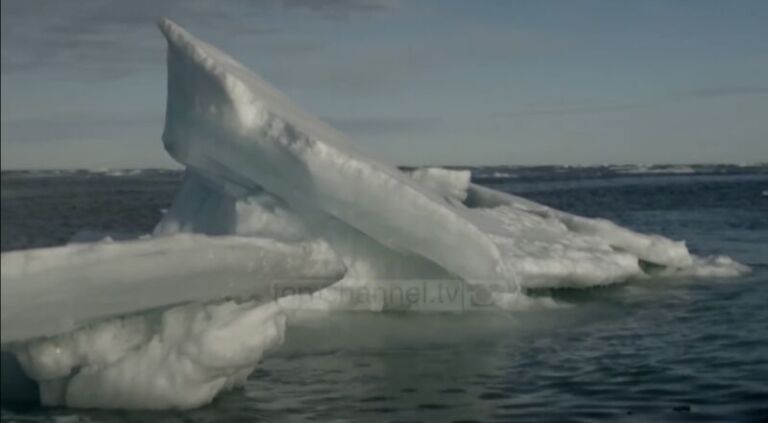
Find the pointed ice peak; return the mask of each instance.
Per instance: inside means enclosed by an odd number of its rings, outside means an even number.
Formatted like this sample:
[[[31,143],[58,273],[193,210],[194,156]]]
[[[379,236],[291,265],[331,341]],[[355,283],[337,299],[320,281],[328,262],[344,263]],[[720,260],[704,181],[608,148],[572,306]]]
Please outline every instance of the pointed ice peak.
[[[341,134],[295,105],[256,74],[213,46],[199,40],[169,20],[163,18],[158,25],[168,40],[168,91],[165,129],[163,140],[168,151],[175,159],[193,169],[208,180],[248,187],[260,187],[284,201],[305,219],[316,232],[328,231],[328,217],[338,220],[384,245],[401,252],[425,258],[468,281],[491,281],[504,285],[512,283],[512,276],[505,271],[498,249],[488,236],[466,217],[461,206],[452,205],[434,191],[413,180],[395,168],[370,159],[355,151]]]

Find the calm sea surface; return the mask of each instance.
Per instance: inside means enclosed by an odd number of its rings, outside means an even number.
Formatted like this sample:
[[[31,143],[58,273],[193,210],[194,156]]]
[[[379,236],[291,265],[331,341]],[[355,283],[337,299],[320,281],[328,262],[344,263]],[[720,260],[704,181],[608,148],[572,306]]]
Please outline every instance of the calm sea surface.
[[[601,288],[547,292],[567,307],[526,312],[484,313],[379,313],[343,312],[297,319],[289,326],[285,345],[262,362],[245,387],[222,395],[210,406],[189,412],[113,412],[2,406],[2,421],[110,422],[323,421],[495,421],[718,421],[755,422],[768,420],[768,166],[697,166],[693,167],[599,167],[473,168],[475,181],[582,215],[605,217],[632,228],[686,240],[694,254],[724,254],[752,267],[751,274],[735,279],[655,279]],[[148,171],[134,172],[2,172],[2,250],[58,245],[91,232],[129,238],[149,231],[169,205],[181,178],[177,171]]]

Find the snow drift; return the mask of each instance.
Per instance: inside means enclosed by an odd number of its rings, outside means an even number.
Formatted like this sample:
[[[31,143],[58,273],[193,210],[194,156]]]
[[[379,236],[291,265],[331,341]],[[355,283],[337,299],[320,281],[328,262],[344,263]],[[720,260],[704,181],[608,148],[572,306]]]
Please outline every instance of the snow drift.
[[[149,237],[133,241],[93,243],[2,254],[2,347],[15,354],[27,374],[38,382],[44,404],[108,408],[189,408],[209,403],[217,393],[242,383],[265,352],[281,342],[287,309],[320,308],[402,309],[382,298],[374,303],[352,304],[342,293],[363,287],[445,284],[467,287],[483,294],[481,306],[505,309],[553,304],[551,300],[527,296],[527,291],[538,288],[595,286],[646,277],[646,268],[662,269],[663,274],[734,275],[747,269],[726,258],[702,259],[691,255],[683,242],[637,233],[605,220],[575,216],[528,200],[472,184],[469,172],[434,168],[405,172],[368,158],[356,151],[341,134],[296,107],[283,95],[233,59],[164,18],[159,25],[168,42],[168,94],[163,142],[169,154],[187,168],[184,180],[173,205]]]

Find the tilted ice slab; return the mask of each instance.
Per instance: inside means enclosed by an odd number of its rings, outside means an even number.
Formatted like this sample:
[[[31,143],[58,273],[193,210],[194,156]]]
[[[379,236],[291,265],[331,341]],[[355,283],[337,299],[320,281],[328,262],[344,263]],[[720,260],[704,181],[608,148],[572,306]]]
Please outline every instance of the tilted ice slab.
[[[27,375],[39,383],[42,404],[97,408],[187,408],[209,403],[220,390],[241,384],[264,354],[282,342],[286,315],[274,300],[301,292],[312,292],[338,281],[347,271],[335,253],[321,239],[288,243],[266,238],[178,234],[171,236],[116,242],[111,241],[2,253],[2,348],[15,354]]]
[[[308,222],[280,199],[258,187],[245,187],[213,180],[202,176],[195,171],[188,169],[172,206],[155,228],[155,235],[160,236],[181,233],[201,233],[211,235],[229,235],[266,237],[288,242],[315,240],[316,233],[322,235],[319,239],[329,243],[347,269],[346,277],[372,280],[388,280],[408,278],[442,279],[455,276],[421,256],[392,250],[347,224],[331,216],[319,216]]]
[[[1,338],[3,345],[16,341],[66,332],[98,320],[191,302],[233,298],[259,299],[263,302],[274,300],[281,292],[314,291],[340,279],[346,270],[330,247],[320,240],[289,244],[265,238],[227,237],[212,237],[180,234],[172,237],[149,238],[122,242],[104,242],[9,252],[2,254]]]
[[[169,20],[161,20],[160,27],[168,40],[168,96],[163,140],[170,155],[189,168],[214,181],[226,181],[241,186],[259,186],[287,202],[292,209],[316,227],[330,215],[391,249],[424,257],[467,281],[492,281],[497,284],[510,284],[514,277],[504,266],[497,247],[484,232],[463,216],[461,210],[448,205],[442,197],[392,167],[368,159],[353,150],[341,134],[292,105],[286,98],[256,75],[219,50],[197,39]]]

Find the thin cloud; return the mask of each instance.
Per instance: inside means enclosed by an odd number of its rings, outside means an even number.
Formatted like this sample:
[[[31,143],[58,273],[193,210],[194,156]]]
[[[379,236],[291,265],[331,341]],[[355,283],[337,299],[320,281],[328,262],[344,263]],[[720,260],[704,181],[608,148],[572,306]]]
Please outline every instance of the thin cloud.
[[[564,115],[621,112],[658,107],[673,103],[691,101],[701,99],[711,99],[724,97],[768,94],[768,88],[760,87],[713,87],[681,91],[646,101],[622,103],[591,104],[593,103],[563,105],[535,106],[524,106],[518,109],[498,112],[493,117],[505,117],[551,115]]]
[[[747,87],[726,87],[706,88],[693,90],[682,93],[682,97],[698,97],[698,98],[730,96],[751,95],[768,94],[768,87]]]
[[[543,106],[538,106],[508,111],[500,112],[495,117],[533,116],[542,115],[560,115],[583,114],[597,113],[620,112],[645,108],[651,106],[656,103],[639,103],[612,104],[598,105],[587,104],[581,105]]]
[[[118,116],[106,115],[71,115],[38,116],[29,118],[3,119],[1,127],[3,143],[49,142],[74,141],[88,138],[101,139],[110,139],[115,133],[147,128],[156,128],[157,133],[162,127],[162,115],[122,115]]]
[[[409,133],[428,131],[432,130],[441,124],[441,120],[434,117],[332,117],[324,118],[332,125],[341,130],[353,134],[370,135]]]
[[[347,19],[360,16],[368,16],[389,11],[400,3],[396,0],[296,0],[282,0],[268,3],[278,3],[283,7],[287,9],[295,9],[304,10],[330,18],[338,18]]]
[[[162,66],[163,44],[148,35],[158,17],[169,16],[183,24],[204,28],[210,32],[219,32],[222,37],[255,37],[279,34],[281,29],[264,20],[265,13],[277,11],[299,11],[330,19],[368,16],[390,10],[397,3],[385,0],[328,0],[324,1],[276,0],[221,2],[170,0],[163,1],[143,0],[130,1],[112,0],[81,0],[75,8],[68,2],[53,0],[3,0],[2,5],[2,26],[1,30],[2,58],[0,62],[3,72],[26,72],[45,68],[56,67],[76,73],[79,77],[100,79],[120,77],[150,66]],[[317,43],[300,43],[304,49]],[[297,43],[293,39],[288,47]]]

